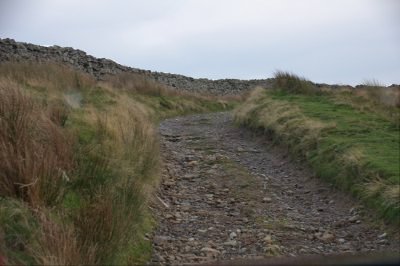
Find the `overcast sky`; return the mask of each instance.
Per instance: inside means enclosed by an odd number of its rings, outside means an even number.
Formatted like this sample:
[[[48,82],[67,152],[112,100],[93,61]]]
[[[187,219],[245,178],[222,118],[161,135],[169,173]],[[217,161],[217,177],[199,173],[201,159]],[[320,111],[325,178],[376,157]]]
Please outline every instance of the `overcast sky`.
[[[285,70],[293,72],[317,82],[348,84],[356,85],[367,79],[375,79],[385,84],[400,83],[400,0],[337,0],[333,1],[319,0],[134,0],[130,1],[116,0],[0,0],[0,38],[11,38],[21,41],[44,45],[57,45],[77,48],[95,56],[108,58],[129,66],[145,69],[214,79],[223,78],[237,78],[246,79],[271,77],[276,70]]]

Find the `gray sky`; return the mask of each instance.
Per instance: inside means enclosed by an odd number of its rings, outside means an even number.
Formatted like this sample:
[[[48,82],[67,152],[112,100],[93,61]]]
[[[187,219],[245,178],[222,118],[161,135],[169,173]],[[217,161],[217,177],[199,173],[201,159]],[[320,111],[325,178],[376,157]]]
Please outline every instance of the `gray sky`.
[[[95,56],[108,58],[125,65],[144,69],[181,74],[194,77],[216,78],[239,78],[243,79],[272,77],[274,70],[285,70],[293,72],[317,82],[348,84],[356,85],[367,79],[375,79],[385,84],[400,83],[400,0],[229,0],[95,0],[0,0],[0,38],[11,38],[21,41],[44,45],[57,45],[77,48]]]

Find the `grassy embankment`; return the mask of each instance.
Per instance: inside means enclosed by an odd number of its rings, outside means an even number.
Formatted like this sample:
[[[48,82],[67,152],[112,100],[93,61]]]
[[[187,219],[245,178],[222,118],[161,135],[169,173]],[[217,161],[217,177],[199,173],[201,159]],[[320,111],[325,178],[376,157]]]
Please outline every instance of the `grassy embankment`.
[[[328,181],[360,198],[368,205],[374,208],[387,220],[398,224],[400,216],[400,171],[399,167],[400,157],[399,145],[400,91],[395,88],[391,89],[370,85],[355,89],[339,89],[335,90],[318,88],[311,82],[289,73],[277,72],[274,88],[270,90],[260,89],[253,91],[249,98],[235,111],[235,118],[238,123],[257,129],[261,129],[275,142],[285,146],[295,155],[306,160],[320,177]]]
[[[138,76],[127,74],[111,77],[100,83],[91,77],[62,66],[43,64],[2,64],[0,68],[0,263],[15,264],[73,265],[84,264],[121,264],[144,263],[151,251],[151,243],[145,239],[144,233],[150,230],[153,224],[145,204],[160,175],[159,145],[156,122],[163,118],[187,113],[213,111],[230,108],[233,102],[210,97],[197,96],[169,90]]]

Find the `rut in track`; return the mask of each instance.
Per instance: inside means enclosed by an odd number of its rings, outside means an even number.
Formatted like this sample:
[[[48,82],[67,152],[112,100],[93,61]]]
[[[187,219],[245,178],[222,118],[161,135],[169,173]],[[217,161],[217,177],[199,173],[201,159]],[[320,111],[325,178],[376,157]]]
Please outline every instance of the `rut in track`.
[[[151,263],[173,264],[200,263],[217,260],[248,259],[275,256],[297,256],[307,254],[358,253],[362,252],[399,250],[399,237],[390,233],[390,229],[379,223],[353,199],[312,175],[302,164],[291,161],[283,153],[274,148],[265,141],[265,137],[256,136],[249,131],[235,126],[229,113],[214,113],[176,118],[163,121],[160,125],[164,157],[164,173],[163,180],[157,195],[158,199],[153,206],[158,225],[152,237],[154,251]]]

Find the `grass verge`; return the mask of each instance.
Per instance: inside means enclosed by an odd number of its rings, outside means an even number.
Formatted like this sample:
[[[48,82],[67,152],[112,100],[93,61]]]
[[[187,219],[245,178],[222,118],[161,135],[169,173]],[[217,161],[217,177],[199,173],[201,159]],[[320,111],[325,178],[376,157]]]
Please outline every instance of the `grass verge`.
[[[7,264],[77,265],[82,264],[143,264],[151,254],[151,244],[143,235],[152,228],[154,222],[147,208],[146,202],[157,184],[160,173],[159,145],[156,122],[166,117],[194,112],[205,112],[231,108],[236,102],[231,100],[172,91],[139,76],[126,74],[110,77],[100,83],[89,76],[59,65],[9,63],[0,65],[0,262]]]
[[[400,217],[400,174],[399,163],[400,159],[399,144],[399,108],[392,104],[387,105],[378,99],[366,97],[358,91],[340,90],[319,90],[314,87],[310,89],[311,83],[307,82],[292,75],[289,84],[306,82],[306,89],[302,90],[303,86],[297,86],[296,90],[286,88],[288,83],[282,82],[276,84],[273,90],[256,89],[249,97],[235,112],[235,118],[238,123],[264,132],[275,142],[286,146],[296,156],[302,157],[307,161],[320,177],[351,193],[379,212],[387,220],[398,224]]]

